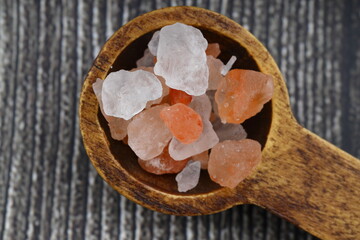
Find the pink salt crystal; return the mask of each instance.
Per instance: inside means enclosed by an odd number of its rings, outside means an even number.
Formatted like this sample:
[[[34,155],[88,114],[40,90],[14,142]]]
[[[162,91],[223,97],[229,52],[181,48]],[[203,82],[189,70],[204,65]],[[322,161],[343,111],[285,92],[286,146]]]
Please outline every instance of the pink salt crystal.
[[[186,159],[181,161],[177,161],[171,158],[171,157],[168,152],[168,147],[165,147],[163,152],[158,156],[152,159],[148,160],[143,160],[139,158],[138,161],[139,165],[146,171],[157,175],[176,173],[180,172],[186,165],[189,160],[190,159]]]
[[[224,65],[221,60],[217,59],[212,56],[207,56],[207,64],[209,68],[209,84],[207,90],[216,90],[218,86],[219,83],[223,77],[221,73],[221,72],[224,67]]]
[[[208,44],[208,46],[206,50],[206,55],[211,56],[215,58],[217,58],[220,54],[221,53],[220,46],[218,43],[212,43]]]
[[[219,112],[219,115],[223,123],[241,123],[260,112],[263,107],[263,105],[271,99],[273,94],[274,88],[272,77],[263,73],[250,70],[232,69],[220,83],[215,94],[215,100],[217,104]]]
[[[210,90],[206,92],[207,97],[208,96],[212,106],[212,110],[215,115],[215,116],[219,116],[218,108],[217,104],[215,100],[215,92],[217,91],[213,90]]]
[[[191,108],[182,103],[177,103],[177,104],[164,108],[160,113],[160,117],[176,139],[185,144],[189,144],[197,140],[201,134],[203,129],[203,124],[200,115]]]
[[[209,97],[205,94],[198,96],[194,96],[191,103],[189,104],[189,108],[190,107],[194,110],[201,116],[204,121],[207,120],[209,120],[211,112],[211,107],[212,109],[211,103]]]
[[[209,159],[208,166],[208,171],[210,176],[213,181],[225,187],[234,188],[244,179],[251,174],[253,170],[261,161],[261,145],[257,142],[253,140],[249,139],[239,140],[240,141],[229,140],[219,143],[214,147],[212,148]]]
[[[179,141],[175,138],[173,138],[170,142],[169,146],[169,150],[170,156],[176,160],[182,160],[205,151],[211,148],[216,145],[219,141],[219,139],[214,131],[211,122],[208,120],[204,120],[203,118],[203,131],[198,140],[190,144],[184,144]]]
[[[116,140],[122,140],[127,134],[127,127],[130,121],[131,120],[126,120],[124,119],[106,115],[103,110],[103,106],[101,98],[101,92],[102,88],[103,80],[102,80],[98,78],[94,84],[93,82],[93,89],[99,103],[100,109],[105,119],[107,120],[112,138]]]
[[[181,172],[177,174],[176,178],[175,178],[178,184],[178,191],[181,192],[186,192],[194,188],[198,184],[200,176],[201,165],[200,162],[189,161],[186,166]]]
[[[207,150],[199,154],[192,156],[192,160],[195,161],[199,161],[201,164],[201,169],[207,169],[208,167],[209,155],[209,151]]]
[[[135,153],[138,157],[144,160],[148,160],[154,158],[162,153],[164,148],[168,143],[172,137],[172,134],[161,119],[160,117],[160,113],[164,108],[168,107],[168,104],[164,104],[162,105],[158,105],[145,110],[135,116],[128,126],[128,143],[130,147]]]
[[[220,143],[221,142],[225,140],[241,140],[246,138],[247,136],[247,134],[245,130],[241,124],[223,124],[219,118],[217,118],[213,123],[213,127],[216,133],[219,138]]]
[[[154,61],[154,57],[151,53],[148,48],[146,49],[145,49],[143,57],[136,61],[137,68],[138,67],[153,67],[155,65]]]

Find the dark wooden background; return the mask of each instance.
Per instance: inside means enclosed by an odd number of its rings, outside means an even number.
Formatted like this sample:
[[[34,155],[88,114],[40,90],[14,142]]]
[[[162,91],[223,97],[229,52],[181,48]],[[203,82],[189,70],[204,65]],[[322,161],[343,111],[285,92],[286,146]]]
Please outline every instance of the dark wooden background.
[[[311,239],[315,238],[295,226],[255,206],[239,206],[216,215],[196,217],[178,217],[165,215],[142,208],[119,195],[102,181],[90,163],[84,150],[79,130],[78,107],[79,94],[84,76],[103,43],[117,28],[138,15],[157,8],[178,5],[193,5],[211,9],[226,15],[238,22],[248,29],[267,46],[282,70],[287,83],[294,113],[299,122],[312,131],[355,156],[360,157],[360,1],[331,1],[241,0],[153,1],[137,0],[108,1],[94,0],[53,0],[49,1],[19,0],[0,0],[0,240],[37,239],[170,239],[178,240],[185,239]]]

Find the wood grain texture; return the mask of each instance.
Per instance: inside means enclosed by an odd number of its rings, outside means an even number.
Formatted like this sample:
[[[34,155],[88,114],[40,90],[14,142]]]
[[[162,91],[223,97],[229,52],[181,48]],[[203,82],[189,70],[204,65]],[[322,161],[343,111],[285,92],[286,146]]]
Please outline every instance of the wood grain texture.
[[[82,145],[78,129],[77,100],[84,75],[104,42],[118,27],[139,14],[155,9],[172,5],[195,5],[211,9],[229,16],[253,32],[267,47],[279,65],[288,85],[293,111],[301,124],[355,156],[360,158],[360,80],[360,48],[358,39],[360,18],[360,1],[283,1],[279,0],[263,1],[204,1],[73,1],[19,1],[0,0],[0,190],[0,239],[67,239],[115,239],[139,239],[139,226],[147,233],[142,239],[175,239],[175,237],[187,239],[295,239],[311,239],[314,238],[285,221],[259,208],[252,206],[240,206],[215,215],[189,218],[167,216],[144,209],[118,195],[102,181],[88,161]]]

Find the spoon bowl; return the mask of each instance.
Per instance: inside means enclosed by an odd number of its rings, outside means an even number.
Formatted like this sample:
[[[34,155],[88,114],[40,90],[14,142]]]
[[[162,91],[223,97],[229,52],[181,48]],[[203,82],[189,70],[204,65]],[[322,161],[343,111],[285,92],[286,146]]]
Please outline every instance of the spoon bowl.
[[[239,204],[250,203],[266,208],[321,238],[345,238],[353,239],[360,236],[360,161],[306,130],[297,123],[291,112],[287,89],[279,68],[265,47],[250,33],[238,24],[224,16],[208,10],[192,7],[171,7],[150,12],[134,19],[122,27],[108,40],[95,60],[84,82],[80,100],[80,128],[87,153],[93,165],[104,180],[120,193],[135,202],[146,207],[163,213],[179,215],[199,215],[219,212]],[[99,78],[104,79],[110,72],[125,69],[129,70],[136,67],[135,62],[142,56],[153,33],[165,26],[179,22],[199,28],[209,42],[218,42],[222,48],[220,58],[224,63],[234,54],[237,58],[234,68],[256,70],[273,76],[275,88],[273,99],[265,105],[261,113],[245,122],[244,126],[250,138],[259,141],[262,146],[263,161],[250,176],[233,189],[223,188],[211,181],[206,171],[202,171],[199,185],[191,191],[184,193],[178,193],[174,175],[157,176],[146,172],[138,165],[136,156],[126,144],[112,139],[106,122],[99,110],[99,106],[91,85]]]

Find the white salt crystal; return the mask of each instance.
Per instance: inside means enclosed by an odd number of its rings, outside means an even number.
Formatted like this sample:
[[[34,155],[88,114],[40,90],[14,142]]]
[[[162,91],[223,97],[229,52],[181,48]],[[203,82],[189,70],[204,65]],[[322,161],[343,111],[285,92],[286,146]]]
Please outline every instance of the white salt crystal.
[[[224,77],[230,70],[237,59],[236,56],[232,56],[227,63],[223,68],[221,72],[221,73]]]
[[[106,115],[104,112],[103,107],[101,95],[102,89],[103,84],[104,80],[98,78],[95,83],[94,82],[92,86],[99,103],[100,109],[103,115],[107,121],[110,129],[111,137],[116,140],[121,140],[126,137],[127,133],[127,127],[130,121],[131,120],[127,120]]]
[[[213,129],[211,122],[209,120],[203,119],[203,131],[198,140],[190,144],[184,144],[179,141],[178,141],[174,136],[170,142],[169,147],[169,153],[171,157],[175,160],[183,160],[192,156],[198,154],[207,150],[211,148],[216,145],[219,141],[219,139],[217,135]]]
[[[153,56],[157,56],[157,51],[159,42],[160,32],[161,31],[156,31],[153,35],[151,40],[149,41],[148,46],[148,47],[150,51]]]
[[[198,113],[204,119],[209,120],[211,114],[212,106],[209,97],[205,94],[204,94],[200,96],[195,96],[192,98],[192,102],[189,104],[189,108],[190,107]]]
[[[223,124],[219,118],[213,123],[213,127],[218,137],[220,142],[227,140],[239,140],[246,139],[247,135],[246,131],[245,130],[241,124]]]
[[[181,192],[186,192],[194,188],[198,184],[200,176],[201,165],[200,162],[196,161],[189,161],[186,166],[181,172],[177,174],[176,178],[175,178],[178,184],[178,191]]]
[[[207,47],[207,42],[199,29],[180,23],[175,23],[175,24],[163,27],[160,31],[160,36],[157,54],[157,62],[155,65],[154,70],[155,74],[164,77],[168,86],[174,89],[185,91],[187,94],[198,96],[204,94],[208,86],[209,70],[207,64],[207,60],[205,51]]]
[[[151,53],[148,48],[146,49],[145,49],[143,57],[136,61],[137,68],[138,67],[153,67],[155,65],[154,62],[154,57]]]
[[[214,56],[209,55],[208,57],[207,55],[207,64],[209,68],[209,84],[207,90],[216,90],[218,86],[219,83],[223,77],[221,73],[221,72],[224,67],[224,65],[221,60],[218,59],[213,57]]]
[[[161,83],[155,75],[149,72],[142,70],[134,71],[132,72],[124,70],[110,73],[104,81],[102,91],[102,101],[105,114],[111,116],[123,118],[127,121],[145,108],[147,102],[153,100],[160,98],[162,95],[162,88]]]

